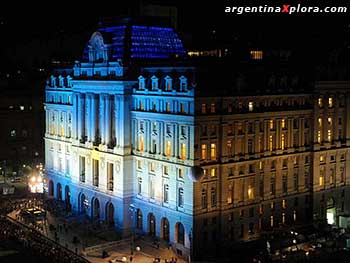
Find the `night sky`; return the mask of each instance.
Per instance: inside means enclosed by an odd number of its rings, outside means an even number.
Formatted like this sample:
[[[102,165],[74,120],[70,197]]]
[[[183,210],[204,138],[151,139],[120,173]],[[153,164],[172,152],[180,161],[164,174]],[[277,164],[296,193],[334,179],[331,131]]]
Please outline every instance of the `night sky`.
[[[134,12],[135,8],[138,4],[136,0],[123,4],[118,1],[61,1],[30,1],[22,3],[10,3],[0,9],[0,31],[2,35],[0,43],[1,68],[28,68],[41,66],[53,59],[66,60],[78,59],[82,50],[101,17],[107,16],[126,15]],[[186,36],[190,36],[190,40],[186,47],[198,47],[220,43],[224,43],[254,46],[281,47],[296,47],[302,49],[319,50],[346,46],[350,37],[350,19],[349,15],[334,14],[329,16],[311,15],[280,16],[276,15],[250,15],[240,16],[224,13],[224,6],[239,3],[235,1],[212,1],[208,3],[193,3],[189,5],[188,1],[145,1],[153,3],[169,3],[178,7],[178,16],[179,30]],[[251,0],[250,3],[257,3],[264,4],[268,1]],[[326,1],[338,5],[340,1]]]

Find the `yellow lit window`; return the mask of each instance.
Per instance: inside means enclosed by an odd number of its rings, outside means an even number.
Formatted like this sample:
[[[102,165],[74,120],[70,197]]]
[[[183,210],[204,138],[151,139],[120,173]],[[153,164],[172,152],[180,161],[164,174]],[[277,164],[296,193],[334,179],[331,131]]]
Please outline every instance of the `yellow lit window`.
[[[321,133],[320,129],[317,133],[317,142],[320,143],[321,141]]]
[[[212,103],[210,109],[211,113],[215,113],[215,105],[216,104]]]
[[[211,177],[215,177],[216,175],[216,168],[211,168]]]
[[[186,159],[186,144],[182,143],[181,146],[181,159],[184,160]]]
[[[324,156],[322,155],[320,155],[320,162],[324,162]]]
[[[178,169],[178,174],[179,178],[183,179],[183,170],[182,169]]]
[[[64,129],[62,125],[60,125],[59,134],[60,137],[61,135],[61,138],[64,134]]]
[[[156,163],[152,162],[150,164],[150,171],[153,172],[155,171],[155,164]]]
[[[319,181],[319,186],[323,186],[324,184],[324,177],[321,175],[320,174]]]
[[[332,125],[332,118],[330,117],[328,117],[328,124],[331,125]]]
[[[230,140],[228,140],[227,143],[227,149],[229,154],[231,154],[232,145],[232,141]]]
[[[297,219],[297,217],[296,210],[294,210],[293,213],[293,217],[294,223]]]
[[[202,114],[206,113],[206,104],[202,104],[201,107],[201,113],[204,113]]]
[[[261,161],[259,161],[259,169],[262,170],[263,170],[263,162]]]
[[[328,104],[331,109],[333,106],[333,99],[334,98],[330,97],[328,99]]]
[[[271,134],[269,137],[269,150],[272,151],[273,147],[273,137]]]
[[[323,106],[323,102],[322,98],[318,98],[318,103],[319,107],[322,107]]]
[[[137,167],[138,169],[142,169],[142,161],[141,160],[137,160]]]
[[[270,216],[270,226],[273,227],[274,225],[274,217],[272,216]]]
[[[229,185],[228,187],[228,191],[227,202],[228,204],[232,204],[233,198],[233,189],[232,185]]]
[[[249,101],[248,105],[249,111],[253,111],[254,109],[254,103],[251,101]]]
[[[171,143],[172,142],[168,141],[166,143],[166,156],[169,157],[170,157],[171,153]]]
[[[330,129],[329,129],[327,133],[327,138],[329,142],[331,141],[332,133]]]
[[[322,118],[318,118],[318,121],[319,127],[322,127]]]
[[[256,60],[261,60],[263,57],[263,51],[261,50],[252,50],[251,49],[250,54],[251,59]]]
[[[248,199],[253,199],[254,197],[254,189],[250,184],[248,187]]]
[[[202,144],[201,147],[201,158],[202,160],[206,160],[207,158],[207,146],[206,144]]]
[[[285,224],[285,213],[282,213],[282,224]]]
[[[142,101],[140,101],[139,104],[139,108],[140,110],[144,110],[144,107]]]
[[[283,130],[286,126],[285,123],[285,119],[282,119],[281,122],[281,126]]]
[[[284,198],[282,201],[282,208],[285,209],[286,207],[286,200]]]
[[[283,133],[281,136],[281,148],[282,150],[285,149],[285,136]]]
[[[143,137],[140,137],[139,140],[139,150],[143,152],[144,150],[144,141]]]
[[[215,160],[216,158],[216,144],[212,143],[211,146],[210,152],[210,156],[211,160]]]
[[[273,130],[274,128],[274,121],[272,120],[270,120],[269,123],[270,130]]]

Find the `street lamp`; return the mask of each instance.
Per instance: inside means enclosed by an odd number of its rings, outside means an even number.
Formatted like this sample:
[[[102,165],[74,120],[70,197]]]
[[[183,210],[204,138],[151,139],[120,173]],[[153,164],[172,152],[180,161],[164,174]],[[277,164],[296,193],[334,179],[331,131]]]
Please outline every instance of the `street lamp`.
[[[134,251],[134,218],[135,208],[134,204],[131,203],[129,207],[129,211],[131,216],[131,226],[132,230],[131,247],[131,255],[133,255]]]

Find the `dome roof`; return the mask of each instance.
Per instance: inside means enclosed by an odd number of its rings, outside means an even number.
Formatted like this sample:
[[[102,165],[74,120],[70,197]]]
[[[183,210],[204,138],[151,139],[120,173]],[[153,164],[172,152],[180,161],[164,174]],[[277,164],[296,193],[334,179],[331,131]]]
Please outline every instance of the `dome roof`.
[[[91,60],[89,56],[89,50],[95,46],[91,43],[94,36],[98,35],[102,37],[103,40],[99,39],[99,46],[103,42],[109,61],[120,59],[124,60],[135,59],[167,59],[175,57],[184,56],[186,53],[181,40],[173,28],[164,26],[158,26],[152,23],[141,21],[136,21],[133,19],[112,19],[107,22],[101,22],[96,33],[94,33],[84,51],[83,58],[85,60]]]

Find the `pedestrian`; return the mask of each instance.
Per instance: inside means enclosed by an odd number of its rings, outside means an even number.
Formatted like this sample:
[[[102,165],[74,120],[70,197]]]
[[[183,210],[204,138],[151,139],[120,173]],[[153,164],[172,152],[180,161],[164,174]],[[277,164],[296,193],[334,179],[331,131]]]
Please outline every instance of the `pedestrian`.
[[[134,261],[133,260],[133,257],[131,255],[130,257],[130,262]]]

